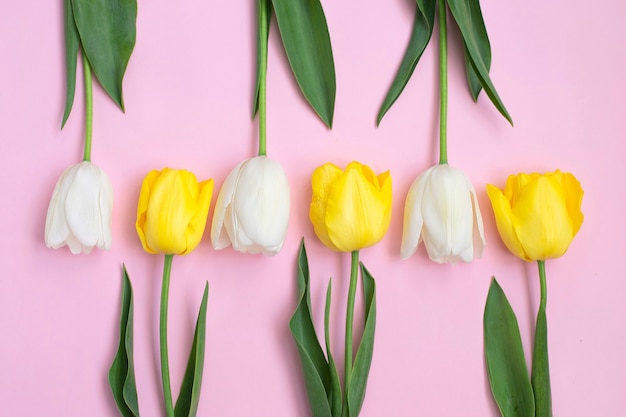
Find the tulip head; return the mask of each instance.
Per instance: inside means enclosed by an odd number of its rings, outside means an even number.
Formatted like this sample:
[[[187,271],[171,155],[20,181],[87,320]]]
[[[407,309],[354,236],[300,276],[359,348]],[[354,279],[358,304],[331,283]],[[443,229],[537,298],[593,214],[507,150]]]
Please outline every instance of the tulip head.
[[[390,224],[392,201],[392,182],[389,171],[377,175],[366,165],[351,161],[344,171],[333,164],[327,163],[317,168],[312,175],[312,197],[309,216],[314,228],[315,233],[324,245],[336,251],[350,252],[374,245],[382,239]]]
[[[475,191],[467,176],[461,171],[446,164],[441,164],[430,168],[417,177],[411,186],[405,202],[404,221],[401,249],[401,258],[407,258],[415,252],[422,239],[430,259],[439,263],[454,263],[462,260],[468,262],[481,257],[485,246],[483,224]]]
[[[82,162],[69,167],[58,180],[54,189],[47,213],[45,231],[45,242],[48,248],[57,248],[67,245],[73,254],[83,253],[88,254],[95,247],[103,249],[109,249],[111,244],[111,230],[113,199],[113,194],[111,182],[101,168],[89,162]]]
[[[580,182],[570,173],[563,173],[558,170],[547,174],[521,174],[508,176],[504,192],[492,185],[487,184],[487,192],[493,208],[499,233],[507,248],[515,255],[527,261],[543,260],[560,257],[565,253],[583,223],[583,215],[581,209],[583,193]]]
[[[199,183],[193,173],[187,171],[165,168],[161,171],[152,170],[144,179],[141,188],[137,211],[136,230],[143,246],[146,251],[153,254],[159,253],[184,255],[192,251],[199,244],[205,229],[213,188],[213,180],[210,179]]]
[[[278,253],[282,248],[286,237],[290,212],[290,189],[285,172],[279,163],[264,156],[257,156],[240,163],[231,171],[221,188],[217,200],[211,228],[211,238],[214,249],[222,249],[232,244],[236,251],[253,254],[263,253],[270,256]]]

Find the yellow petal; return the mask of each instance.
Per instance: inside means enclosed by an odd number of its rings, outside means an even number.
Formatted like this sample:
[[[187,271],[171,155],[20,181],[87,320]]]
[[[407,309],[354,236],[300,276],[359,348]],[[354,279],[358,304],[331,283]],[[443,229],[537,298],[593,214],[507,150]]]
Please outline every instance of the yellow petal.
[[[497,229],[503,241],[510,252],[522,259],[528,261],[532,260],[526,255],[513,226],[513,218],[511,204],[500,189],[488,183],[486,187],[488,196],[491,202],[496,220]],[[505,192],[512,194],[513,175],[507,181]]]
[[[559,257],[564,254],[573,238],[571,220],[568,215],[567,210],[565,192],[557,178],[553,176],[538,176],[525,185],[512,209],[513,219],[513,226],[528,258],[532,260],[542,260]]]
[[[384,193],[370,181],[371,177],[368,172],[366,177],[357,169],[349,169],[345,174],[337,178],[331,187],[327,203],[325,221],[330,239],[338,250],[348,252],[361,249],[372,245],[381,240],[387,230],[390,213],[390,181],[384,188]]]
[[[195,212],[188,225],[186,233],[187,239],[186,250],[180,254],[184,255],[192,251],[197,247],[201,240],[205,229],[213,191],[214,183],[212,179],[210,179],[199,183],[199,194],[196,200],[195,208]]]
[[[315,233],[323,244],[333,250],[339,250],[333,243],[329,237],[325,219],[328,199],[331,185],[339,176],[343,175],[343,171],[333,164],[327,163],[317,168],[312,175],[312,198],[310,208],[309,216],[314,228]]]
[[[575,176],[570,173],[562,173],[557,170],[554,175],[558,178],[562,186],[565,191],[567,211],[572,223],[573,230],[572,233],[574,237],[577,234],[583,222],[584,217],[581,209],[584,192],[579,181],[577,180]]]
[[[137,211],[136,228],[139,237],[143,247],[148,253],[154,254],[159,253],[148,246],[146,238],[146,230],[147,212],[150,199],[151,190],[154,182],[160,173],[156,170],[153,170],[144,178],[141,189],[140,194]]]

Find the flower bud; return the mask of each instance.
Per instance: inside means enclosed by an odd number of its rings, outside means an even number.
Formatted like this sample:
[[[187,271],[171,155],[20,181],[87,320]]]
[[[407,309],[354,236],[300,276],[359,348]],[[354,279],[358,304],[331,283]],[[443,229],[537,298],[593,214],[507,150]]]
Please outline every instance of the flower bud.
[[[392,201],[392,182],[388,171],[377,176],[367,165],[352,161],[344,170],[328,162],[315,170],[312,176],[312,198],[309,217],[314,227],[315,233],[325,246],[335,251],[350,252],[374,245],[382,239],[390,224]]]
[[[165,168],[161,171],[152,170],[143,180],[137,211],[136,230],[143,246],[146,251],[153,254],[159,253],[183,255],[193,251],[200,242],[205,229],[213,190],[213,180],[210,179],[199,183],[193,173],[183,170]]]
[[[236,251],[252,254],[263,253],[270,256],[278,253],[282,248],[286,237],[290,212],[290,189],[285,172],[279,163],[264,156],[259,156],[245,160],[237,165],[230,173],[221,188],[217,200],[211,228],[211,239],[214,248],[219,250],[231,245]]]
[[[111,245],[111,230],[113,199],[112,186],[107,176],[101,168],[87,161],[71,166],[64,172],[57,182],[52,195],[47,214],[45,229],[45,242],[48,248],[57,248],[67,245],[73,254],[83,253],[88,254],[95,247],[103,249],[109,249]]]
[[[513,254],[526,261],[544,260],[563,256],[583,223],[583,215],[581,209],[583,191],[578,180],[571,173],[563,173],[558,170],[552,173],[540,174],[536,173],[512,175],[508,177],[504,192],[492,185],[487,185],[487,192],[492,204],[499,233],[506,246]]]
[[[423,239],[430,260],[440,263],[454,263],[461,260],[468,262],[481,257],[485,246],[485,242],[482,219],[475,191],[467,176],[461,171],[446,164],[441,164],[430,168],[417,177],[411,186],[405,204],[403,234],[401,246],[401,257],[405,259],[412,255]]]

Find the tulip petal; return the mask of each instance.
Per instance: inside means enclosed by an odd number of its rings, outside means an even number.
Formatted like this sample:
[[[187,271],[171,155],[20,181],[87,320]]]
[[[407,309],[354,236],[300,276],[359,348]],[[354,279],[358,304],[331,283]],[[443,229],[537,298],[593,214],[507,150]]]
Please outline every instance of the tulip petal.
[[[426,183],[434,167],[431,167],[416,178],[411,185],[405,201],[403,232],[401,246],[401,255],[402,259],[406,259],[415,253],[419,244],[422,239],[421,235],[423,226],[422,205]]]
[[[516,203],[512,208],[512,214],[513,226],[524,250],[529,260],[542,260],[563,256],[573,238],[573,230],[572,223],[567,213],[565,191],[561,187],[558,180],[552,176],[540,176],[533,181],[526,184]]]
[[[101,224],[100,226],[101,234],[96,247],[108,250],[111,246],[112,240],[112,220],[113,198],[113,190],[112,185],[108,177],[104,171],[100,170],[100,191],[99,195],[100,215],[100,220]]]
[[[554,173],[558,175],[561,185],[565,191],[566,201],[566,205],[569,217],[571,220],[573,229],[572,233],[573,237],[577,234],[582,224],[584,217],[581,209],[584,192],[579,181],[570,173],[562,173],[558,170]]]
[[[462,171],[446,165],[440,165],[431,171],[430,179],[426,183],[422,205],[422,213],[424,220],[423,237],[430,260],[440,263],[456,262],[460,260],[471,261],[473,257],[473,220],[474,214],[470,192],[471,185]],[[464,257],[460,256],[464,252]]]
[[[472,232],[473,240],[473,257],[474,259],[482,257],[486,243],[484,232],[484,228],[483,224],[482,217],[476,193],[473,186],[467,179],[470,188],[470,192],[472,200],[473,210],[474,215],[473,222],[473,234]]]
[[[233,227],[232,224],[235,220],[231,205],[238,182],[240,173],[242,166],[249,161],[245,160],[238,164],[228,175],[219,191],[213,216],[211,231],[211,239],[213,248],[219,250],[227,247],[232,243],[227,229]]]
[[[156,170],[151,170],[143,180],[139,198],[137,211],[136,230],[137,232],[143,247],[148,253],[154,254],[158,253],[158,250],[152,249],[149,245],[146,237],[147,213],[150,202],[151,191],[157,178],[159,177],[160,173]]]
[[[80,165],[73,165],[65,170],[57,182],[53,191],[46,218],[45,235],[45,242],[48,248],[56,249],[65,245],[67,239],[70,234],[70,229],[67,223],[65,209],[65,202],[72,183]]]
[[[187,238],[186,246],[186,250],[183,254],[187,254],[197,247],[200,242],[205,230],[209,210],[214,186],[213,180],[209,179],[198,184],[199,194],[195,201],[195,211],[187,226],[187,231],[185,234]],[[187,187],[191,187],[190,183]]]
[[[262,156],[251,159],[242,170],[233,201],[234,216],[238,219],[238,236],[248,242],[238,249],[250,253],[258,253],[262,252],[268,255],[273,255],[279,252],[284,243],[288,226],[290,209],[290,190],[286,175],[281,165],[275,161]]]
[[[518,237],[515,229],[513,225],[513,216],[510,202],[500,189],[488,183],[486,189],[492,205],[495,216],[497,228],[502,239],[509,251],[520,258],[531,262],[531,260],[526,254]],[[509,181],[511,177],[507,181],[506,191],[509,191]]]
[[[379,241],[383,236],[388,226],[386,217],[388,213],[387,195],[382,196],[379,190],[357,169],[350,169],[349,165],[344,175],[338,177],[331,186],[326,207],[325,220],[330,240],[341,252],[348,252],[371,246]],[[390,184],[386,189],[390,191]]]
[[[335,165],[330,163],[326,163],[315,170],[312,176],[312,198],[309,216],[314,228],[315,233],[324,245],[334,250],[339,251],[339,250],[332,241],[329,236],[326,224],[326,214],[328,201],[331,190],[331,186],[339,177],[343,175],[343,171]]]
[[[100,194],[103,174],[100,168],[90,163],[88,164],[82,164],[77,172],[65,202],[65,208],[67,221],[72,233],[82,245],[84,251],[90,250],[99,243],[103,234],[102,225],[103,221],[108,225],[110,222],[110,207],[108,210],[108,218],[104,219],[102,217],[100,199]],[[104,187],[108,187],[107,192],[112,196],[110,184],[106,178]],[[109,245],[110,243],[110,229],[108,226],[109,232]]]

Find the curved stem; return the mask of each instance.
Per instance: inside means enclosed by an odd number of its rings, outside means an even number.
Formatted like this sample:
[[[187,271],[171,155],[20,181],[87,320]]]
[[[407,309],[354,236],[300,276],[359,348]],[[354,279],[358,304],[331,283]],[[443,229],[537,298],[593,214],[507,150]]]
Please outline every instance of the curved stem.
[[[174,417],[174,411],[171,388],[169,366],[167,339],[167,320],[170,276],[173,257],[175,255],[165,254],[161,295],[160,318],[160,336],[161,368],[166,415],[168,417]]]
[[[93,122],[93,104],[92,81],[91,68],[83,50],[82,56],[85,92],[85,137],[83,161],[90,162],[91,158],[92,130]]]
[[[448,97],[447,62],[447,35],[446,12],[446,2],[441,0],[439,2],[439,20],[440,42],[440,55],[439,59],[440,67],[440,151],[439,164],[448,164],[447,151],[447,107]]]
[[[346,399],[348,394],[351,378],[353,362],[353,333],[354,311],[358,276],[359,254],[359,250],[351,252],[351,270],[348,297],[346,317],[345,353],[344,391]],[[347,411],[347,399],[344,403],[343,412],[344,416]]]
[[[547,289],[546,278],[545,265],[545,261],[540,260],[536,262],[538,262],[538,266],[540,281],[540,308],[546,309],[547,297]]]
[[[259,66],[259,126],[259,143],[258,156],[266,156],[266,104],[267,70],[268,38],[268,8],[266,4],[267,0],[260,0],[259,5],[259,55],[260,59]]]

